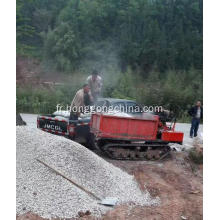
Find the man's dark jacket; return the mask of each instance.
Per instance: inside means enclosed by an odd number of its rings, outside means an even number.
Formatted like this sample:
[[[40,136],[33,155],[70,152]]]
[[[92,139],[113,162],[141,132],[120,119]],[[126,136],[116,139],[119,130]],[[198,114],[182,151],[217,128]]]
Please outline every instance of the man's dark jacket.
[[[195,118],[196,116],[198,107],[197,106],[193,106],[188,112],[191,117]],[[203,116],[203,109],[204,108],[200,107],[201,111],[200,117],[202,120]]]

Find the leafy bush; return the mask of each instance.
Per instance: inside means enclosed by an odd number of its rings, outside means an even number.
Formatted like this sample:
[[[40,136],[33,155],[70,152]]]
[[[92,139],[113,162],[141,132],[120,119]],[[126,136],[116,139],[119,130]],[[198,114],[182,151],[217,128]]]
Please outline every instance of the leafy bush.
[[[103,72],[103,77],[104,83],[102,97],[109,97],[136,100],[138,103],[149,106],[161,106],[166,109],[173,111],[180,122],[189,122],[190,118],[188,115],[188,110],[198,99],[202,101],[202,72],[197,71],[192,69],[187,72],[170,71],[166,72],[161,76],[161,73],[153,71],[149,74],[147,78],[143,77],[140,72],[133,71],[129,68],[125,73],[120,72],[115,69],[108,69]],[[50,113],[56,110],[56,105],[61,104],[65,106],[70,104],[76,92],[85,81],[86,77],[85,74],[79,72],[74,74],[72,80],[67,84],[60,86],[56,86],[50,89],[42,88],[25,88],[17,87],[17,108],[20,112],[43,113]]]
[[[189,152],[189,157],[194,163],[199,164],[203,164],[203,153],[202,152],[198,152],[195,148],[192,148]]]
[[[21,112],[41,114],[47,114],[56,111],[56,107],[58,103],[59,104],[65,106],[70,105],[74,95],[76,91],[76,89],[71,86],[58,86],[57,88],[53,88],[53,90],[51,90],[44,88],[34,88],[36,89],[28,88],[17,88],[16,100],[17,112]]]

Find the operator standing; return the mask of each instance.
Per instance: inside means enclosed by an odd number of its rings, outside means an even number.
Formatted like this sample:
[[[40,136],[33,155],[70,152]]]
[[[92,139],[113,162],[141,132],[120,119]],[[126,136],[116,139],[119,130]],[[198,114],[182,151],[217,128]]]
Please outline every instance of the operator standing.
[[[204,118],[203,117],[203,108],[201,106],[201,102],[199,101],[197,101],[196,105],[191,108],[188,112],[189,114],[192,118],[190,133],[190,137],[192,138],[197,136],[197,132],[199,127],[200,119]]]
[[[90,89],[88,84],[84,84],[82,88],[79,90],[77,92],[72,101],[70,111],[70,120],[77,120],[80,113],[84,112],[85,108],[86,107],[91,105],[91,100],[92,100],[90,92]]]
[[[100,96],[102,87],[102,78],[98,75],[98,71],[97,70],[93,70],[92,75],[91,75],[87,78],[87,82],[91,90],[91,94],[93,101],[94,104],[96,102],[98,97]]]

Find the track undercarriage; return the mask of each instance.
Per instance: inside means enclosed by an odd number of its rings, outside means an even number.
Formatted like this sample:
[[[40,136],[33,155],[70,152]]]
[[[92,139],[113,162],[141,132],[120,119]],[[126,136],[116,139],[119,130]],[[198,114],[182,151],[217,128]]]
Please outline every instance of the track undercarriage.
[[[128,141],[123,143],[119,141],[103,140],[99,140],[97,143],[99,149],[112,159],[121,160],[158,160],[164,157],[169,154],[170,150],[170,148],[166,142],[144,142],[140,143],[136,142],[128,142]]]

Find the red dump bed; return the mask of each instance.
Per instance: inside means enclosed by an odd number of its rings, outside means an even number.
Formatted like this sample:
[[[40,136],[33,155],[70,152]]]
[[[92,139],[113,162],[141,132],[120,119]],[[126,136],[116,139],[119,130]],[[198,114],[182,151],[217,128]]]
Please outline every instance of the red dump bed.
[[[125,139],[144,140],[156,140],[157,131],[158,127],[159,117],[155,115],[152,115],[151,119],[144,119],[132,117],[133,118],[127,117],[123,117],[110,115],[106,115],[97,113],[92,115],[91,122],[91,132],[95,134],[96,137],[107,138],[121,139]]]

